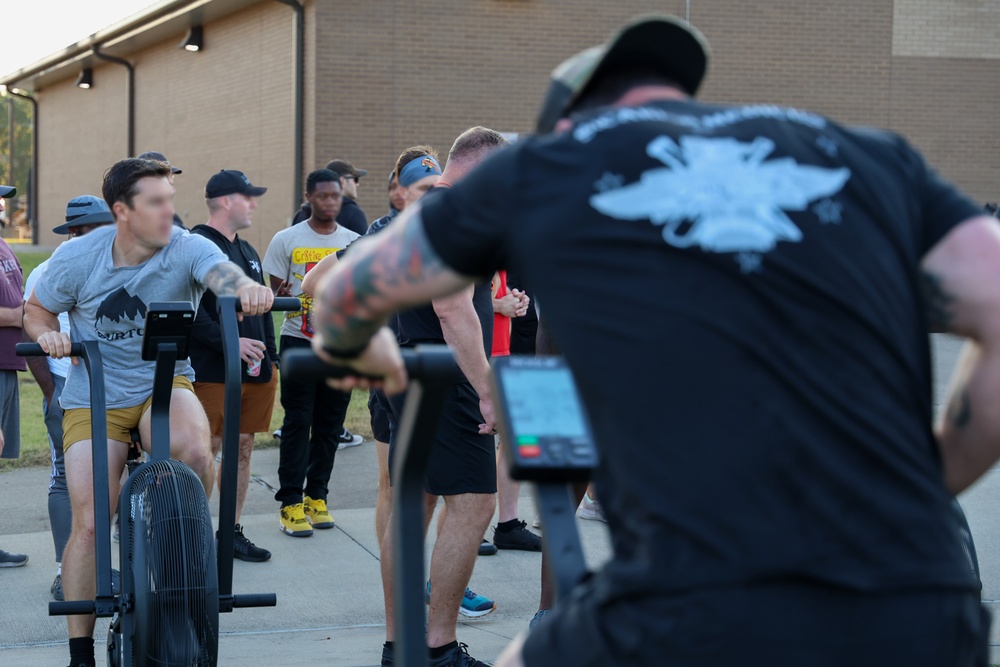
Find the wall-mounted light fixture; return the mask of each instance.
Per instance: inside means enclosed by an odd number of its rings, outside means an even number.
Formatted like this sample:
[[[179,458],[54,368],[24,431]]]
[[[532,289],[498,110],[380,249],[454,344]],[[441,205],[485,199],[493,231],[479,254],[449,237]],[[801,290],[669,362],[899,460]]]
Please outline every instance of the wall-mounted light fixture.
[[[178,47],[193,52],[197,52],[203,48],[203,31],[202,26],[198,25],[190,27],[188,32],[184,39]]]
[[[88,89],[92,87],[93,83],[93,73],[91,68],[87,67],[82,70],[76,82],[76,84],[79,88]]]

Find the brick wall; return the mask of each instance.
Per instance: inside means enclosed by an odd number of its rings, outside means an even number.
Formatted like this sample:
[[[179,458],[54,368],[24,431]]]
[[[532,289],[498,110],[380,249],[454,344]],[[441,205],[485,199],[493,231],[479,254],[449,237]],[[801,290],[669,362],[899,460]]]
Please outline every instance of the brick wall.
[[[373,172],[361,183],[360,202],[371,220],[386,211],[385,177],[403,147],[428,142],[445,155],[454,137],[472,124],[482,124],[503,131],[530,132],[552,68],[568,55],[599,42],[628,17],[649,12],[685,13],[684,0],[464,0],[383,0],[363,2],[306,1],[305,172],[339,156]],[[766,3],[690,1],[691,20],[710,40],[715,58],[700,97],[718,103],[764,102],[796,106],[828,114],[838,121],[892,128],[909,137],[944,174],[980,201],[1000,199],[1000,152],[995,132],[1000,118],[1000,49],[993,33],[1000,4],[981,2],[943,4],[929,0],[771,0]],[[271,190],[262,199],[248,238],[262,250],[291,214],[299,193],[293,193],[293,11],[276,1],[249,2],[244,10],[205,26],[206,49],[194,55],[175,48],[182,34],[130,56],[137,68],[137,150],[160,149],[186,170],[177,180],[177,208],[192,225],[205,217],[201,191],[209,175],[221,167],[238,167]],[[45,230],[59,223],[65,201],[82,192],[98,192],[102,170],[125,153],[123,68],[105,64],[95,69],[95,89],[81,92],[70,79],[41,91],[41,214]]]

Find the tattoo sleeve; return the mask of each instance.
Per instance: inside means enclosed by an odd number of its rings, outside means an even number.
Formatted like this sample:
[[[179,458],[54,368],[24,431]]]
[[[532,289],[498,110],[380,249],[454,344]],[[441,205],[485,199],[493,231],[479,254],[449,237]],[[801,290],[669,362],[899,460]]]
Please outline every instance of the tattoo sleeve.
[[[212,292],[219,296],[228,296],[235,295],[237,291],[246,281],[251,280],[238,265],[228,261],[224,261],[211,268],[205,276],[204,283]]]
[[[924,270],[921,275],[921,284],[925,305],[925,311],[930,330],[936,333],[941,333],[949,331],[953,321],[953,315],[951,311],[955,298],[944,289],[941,278],[935,274]]]
[[[321,290],[315,321],[323,336],[324,345],[334,350],[354,350],[363,346],[385,322],[389,314],[402,307],[421,303],[458,289],[468,282],[447,268],[430,244],[424,230],[418,205],[416,210],[384,233],[358,244],[347,254]]]

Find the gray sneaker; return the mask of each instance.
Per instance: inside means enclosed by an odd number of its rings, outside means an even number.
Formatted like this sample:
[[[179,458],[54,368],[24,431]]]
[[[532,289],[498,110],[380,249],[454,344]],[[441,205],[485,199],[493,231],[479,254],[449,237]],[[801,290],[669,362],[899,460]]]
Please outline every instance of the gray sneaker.
[[[29,558],[26,554],[18,554],[7,552],[3,550],[0,550],[0,567],[18,567],[23,566],[28,562]]]
[[[50,588],[50,592],[54,601],[64,601],[64,594],[62,585],[61,574],[57,574]]]

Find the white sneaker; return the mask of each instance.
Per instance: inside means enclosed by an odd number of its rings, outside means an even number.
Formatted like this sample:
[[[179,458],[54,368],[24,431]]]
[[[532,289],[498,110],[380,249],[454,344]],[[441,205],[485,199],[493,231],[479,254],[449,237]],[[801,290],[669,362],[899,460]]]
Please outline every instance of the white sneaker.
[[[540,514],[536,514],[536,515],[532,523],[532,527],[537,529],[541,529],[542,525],[542,522]]]
[[[606,520],[601,509],[599,502],[591,499],[588,494],[585,494],[577,510],[576,514],[579,518],[587,520],[594,520],[606,522]]]
[[[275,430],[272,434],[273,438],[280,440],[282,432],[282,430],[279,426],[279,428]]]
[[[351,433],[345,428],[338,438],[339,442],[338,446],[338,450],[357,446],[362,444],[364,440],[362,436]]]

